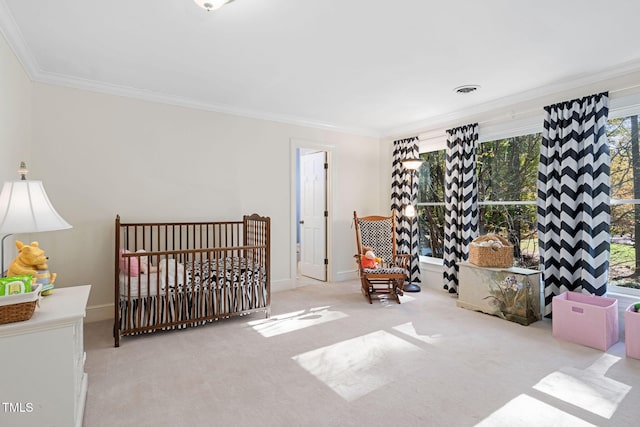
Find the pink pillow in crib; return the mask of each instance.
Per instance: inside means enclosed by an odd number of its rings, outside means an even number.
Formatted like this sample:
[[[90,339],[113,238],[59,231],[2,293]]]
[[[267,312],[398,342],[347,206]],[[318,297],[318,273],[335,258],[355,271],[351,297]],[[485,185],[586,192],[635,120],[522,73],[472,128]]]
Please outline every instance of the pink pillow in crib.
[[[132,253],[129,251],[124,249],[120,249],[119,252],[120,255],[119,264],[120,271],[130,275],[131,277],[135,277],[139,276],[139,267],[138,258],[128,258],[126,259],[122,257],[122,253]]]

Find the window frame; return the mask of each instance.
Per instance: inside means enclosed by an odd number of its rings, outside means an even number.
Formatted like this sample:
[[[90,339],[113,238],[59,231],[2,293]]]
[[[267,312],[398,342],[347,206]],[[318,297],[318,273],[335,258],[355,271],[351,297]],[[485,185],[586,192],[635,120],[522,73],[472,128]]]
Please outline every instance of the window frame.
[[[625,119],[631,116],[640,116],[640,107],[633,108],[629,107],[619,109],[614,112],[610,112],[608,119]],[[612,284],[608,279],[607,288],[607,293],[627,295],[640,296],[640,290],[632,288],[619,286]],[[610,207],[625,205],[635,205],[637,210],[640,203],[640,199],[617,199],[610,197]]]

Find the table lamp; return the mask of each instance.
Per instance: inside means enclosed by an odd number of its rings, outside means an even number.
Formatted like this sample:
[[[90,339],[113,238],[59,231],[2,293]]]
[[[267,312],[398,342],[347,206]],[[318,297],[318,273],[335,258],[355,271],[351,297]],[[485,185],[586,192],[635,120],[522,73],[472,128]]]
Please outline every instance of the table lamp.
[[[1,242],[1,260],[2,268],[0,272],[3,277],[5,273],[4,256],[5,239],[13,234],[41,232],[68,229],[73,227],[61,217],[54,208],[47,195],[41,181],[30,181],[26,179],[28,171],[24,162],[21,162],[18,172],[21,178],[17,181],[5,182],[0,197],[0,234],[5,234]]]

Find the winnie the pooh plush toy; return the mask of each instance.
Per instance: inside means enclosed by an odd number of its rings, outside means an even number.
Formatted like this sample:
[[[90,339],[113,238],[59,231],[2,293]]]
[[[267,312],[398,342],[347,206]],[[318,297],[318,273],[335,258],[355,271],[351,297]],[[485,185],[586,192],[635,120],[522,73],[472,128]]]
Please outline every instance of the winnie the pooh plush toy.
[[[42,295],[46,295],[52,292],[54,282],[56,277],[56,273],[50,273],[48,269],[47,258],[44,251],[39,246],[38,242],[32,242],[29,246],[20,241],[15,241],[18,251],[18,255],[11,263],[7,272],[7,276],[31,275],[34,279],[34,283],[41,283],[43,287]]]

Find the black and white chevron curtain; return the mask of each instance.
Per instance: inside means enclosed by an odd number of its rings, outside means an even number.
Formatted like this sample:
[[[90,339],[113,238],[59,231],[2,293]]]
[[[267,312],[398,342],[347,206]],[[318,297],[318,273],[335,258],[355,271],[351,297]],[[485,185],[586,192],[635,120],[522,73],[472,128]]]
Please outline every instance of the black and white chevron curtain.
[[[419,240],[418,220],[417,215],[410,219],[403,215],[403,210],[406,205],[416,200],[419,183],[416,171],[414,176],[412,189],[410,185],[410,175],[411,171],[406,169],[401,162],[405,158],[415,158],[419,157],[418,137],[404,139],[393,142],[391,204],[391,211],[395,215],[396,227],[396,244],[398,253],[412,253],[410,276],[407,280],[411,283],[421,283],[418,252]],[[412,247],[409,252],[410,242]]]
[[[476,170],[478,139],[478,124],[476,123],[452,129],[447,130],[447,139],[445,173],[445,217],[443,271],[444,287],[451,293],[457,293],[458,281],[459,262],[468,260],[468,245],[478,234],[478,190]]]
[[[539,249],[545,296],[545,317],[551,317],[552,297],[566,291],[574,291],[598,295],[605,295],[608,274],[610,241],[610,161],[609,148],[605,130],[608,116],[608,92],[598,94],[545,107],[545,115],[538,175],[538,198],[537,202]]]

